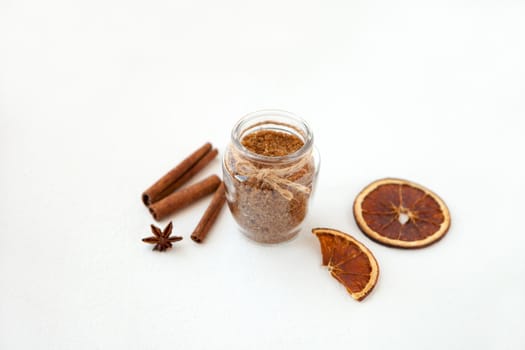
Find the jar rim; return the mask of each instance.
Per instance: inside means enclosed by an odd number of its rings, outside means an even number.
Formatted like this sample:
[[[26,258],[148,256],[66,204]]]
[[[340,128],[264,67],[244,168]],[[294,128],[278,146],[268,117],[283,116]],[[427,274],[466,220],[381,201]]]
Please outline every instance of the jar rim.
[[[246,155],[254,160],[259,161],[272,163],[273,162],[284,162],[296,160],[312,149],[313,141],[313,133],[307,122],[302,118],[288,111],[277,109],[263,109],[244,115],[234,126],[231,133],[231,140],[237,149],[242,150]],[[248,127],[252,127],[256,125],[272,124],[273,123],[285,125],[294,129],[299,128],[298,132],[303,136],[304,145],[296,151],[292,153],[281,156],[265,156],[251,151],[242,145],[241,140],[242,133]],[[260,123],[250,124],[260,119]],[[273,120],[272,117],[280,121]]]

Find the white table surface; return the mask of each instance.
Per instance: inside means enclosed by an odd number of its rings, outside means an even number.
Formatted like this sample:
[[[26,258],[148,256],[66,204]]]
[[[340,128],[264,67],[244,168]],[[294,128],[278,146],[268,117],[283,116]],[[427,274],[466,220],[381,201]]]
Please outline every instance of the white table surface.
[[[525,171],[524,167],[525,69],[525,2],[519,0],[483,1],[150,1],[0,1],[0,349],[525,349]],[[174,249],[162,255],[141,242],[153,220],[139,199],[142,191],[190,152],[208,140],[223,152],[232,126],[244,114],[263,108],[282,108],[293,112],[310,121],[323,160],[316,195],[304,230],[296,240],[271,247],[255,244],[240,235],[226,207],[206,242],[199,246],[188,238],[209,200],[205,200],[173,216],[174,232],[185,237]],[[395,250],[372,242],[359,231],[350,212],[354,197],[369,181],[388,176],[407,178],[433,189],[449,204],[453,223],[449,234],[436,245],[417,251]],[[362,303],[355,302],[321,264],[319,244],[309,229],[318,226],[334,227],[354,235],[372,250],[381,265],[381,277],[373,293]],[[194,180],[221,171],[218,159]]]

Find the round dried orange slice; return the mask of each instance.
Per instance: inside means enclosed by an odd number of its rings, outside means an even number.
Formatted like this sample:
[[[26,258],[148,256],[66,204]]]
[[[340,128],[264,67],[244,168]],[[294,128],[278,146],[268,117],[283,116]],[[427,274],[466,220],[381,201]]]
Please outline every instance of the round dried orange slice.
[[[406,180],[388,178],[373,182],[362,190],[356,198],[353,209],[355,218],[360,229],[368,236],[379,243],[390,246],[404,248],[421,248],[436,242],[446,234],[450,226],[450,215],[447,207],[443,200],[430,190],[422,186]]]
[[[333,277],[345,286],[350,295],[355,299],[359,301],[363,300],[372,290],[376,284],[379,274],[379,267],[375,258],[368,248],[351,236],[338,230],[327,228],[315,228],[311,231],[316,235],[320,242],[322,255],[322,264],[327,267]]]

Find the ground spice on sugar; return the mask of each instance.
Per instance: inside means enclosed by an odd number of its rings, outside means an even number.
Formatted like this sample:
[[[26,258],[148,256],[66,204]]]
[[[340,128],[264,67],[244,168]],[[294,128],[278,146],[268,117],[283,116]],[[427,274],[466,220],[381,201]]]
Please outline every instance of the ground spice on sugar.
[[[275,243],[285,241],[293,237],[297,234],[306,215],[314,179],[315,169],[314,161],[311,152],[307,152],[296,159],[281,162],[276,158],[276,162],[268,162],[255,160],[231,151],[226,165],[231,176],[227,181],[230,188],[230,197],[228,201],[232,214],[246,235],[257,241],[265,243]],[[296,152],[304,146],[303,140],[294,134],[269,130],[260,130],[248,134],[241,139],[241,145],[250,152],[269,157],[278,157],[289,155]],[[236,167],[248,162],[254,173],[244,177]],[[268,181],[268,176],[279,174],[278,188]],[[258,177],[257,172],[271,170],[275,174]],[[283,190],[292,195],[288,197],[282,195]]]
[[[301,148],[305,143],[300,138],[295,135],[287,133],[268,130],[259,130],[261,131],[254,132],[247,135],[241,140],[242,145],[250,151],[259,155],[275,157],[280,156],[284,156],[295,152]]]

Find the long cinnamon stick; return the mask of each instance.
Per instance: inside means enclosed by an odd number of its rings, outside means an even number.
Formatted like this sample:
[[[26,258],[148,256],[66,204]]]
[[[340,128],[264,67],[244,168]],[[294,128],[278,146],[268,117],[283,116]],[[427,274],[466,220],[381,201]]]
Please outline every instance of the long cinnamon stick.
[[[218,216],[225,202],[225,188],[222,182],[215,192],[211,201],[203,216],[196,227],[191,236],[192,240],[200,244],[206,237]]]
[[[211,175],[203,180],[190,186],[186,187],[175,192],[159,201],[154,203],[149,206],[149,210],[155,220],[160,220],[169,215],[191,204],[216,190],[221,183],[221,181],[217,175]]]
[[[174,182],[163,190],[160,194],[161,198],[163,198],[170,194],[179,188],[188,181],[196,174],[200,171],[207,165],[216,157],[218,153],[218,149],[212,149],[207,153],[196,163],[187,171],[180,177]]]
[[[217,154],[217,150],[212,153],[212,145],[208,142],[195,151],[187,157],[180,163],[157,181],[143,193],[142,198],[145,205],[149,205],[156,202],[165,197],[188,181],[196,172],[200,170],[212,160]],[[193,171],[191,170],[195,167],[197,170]]]

